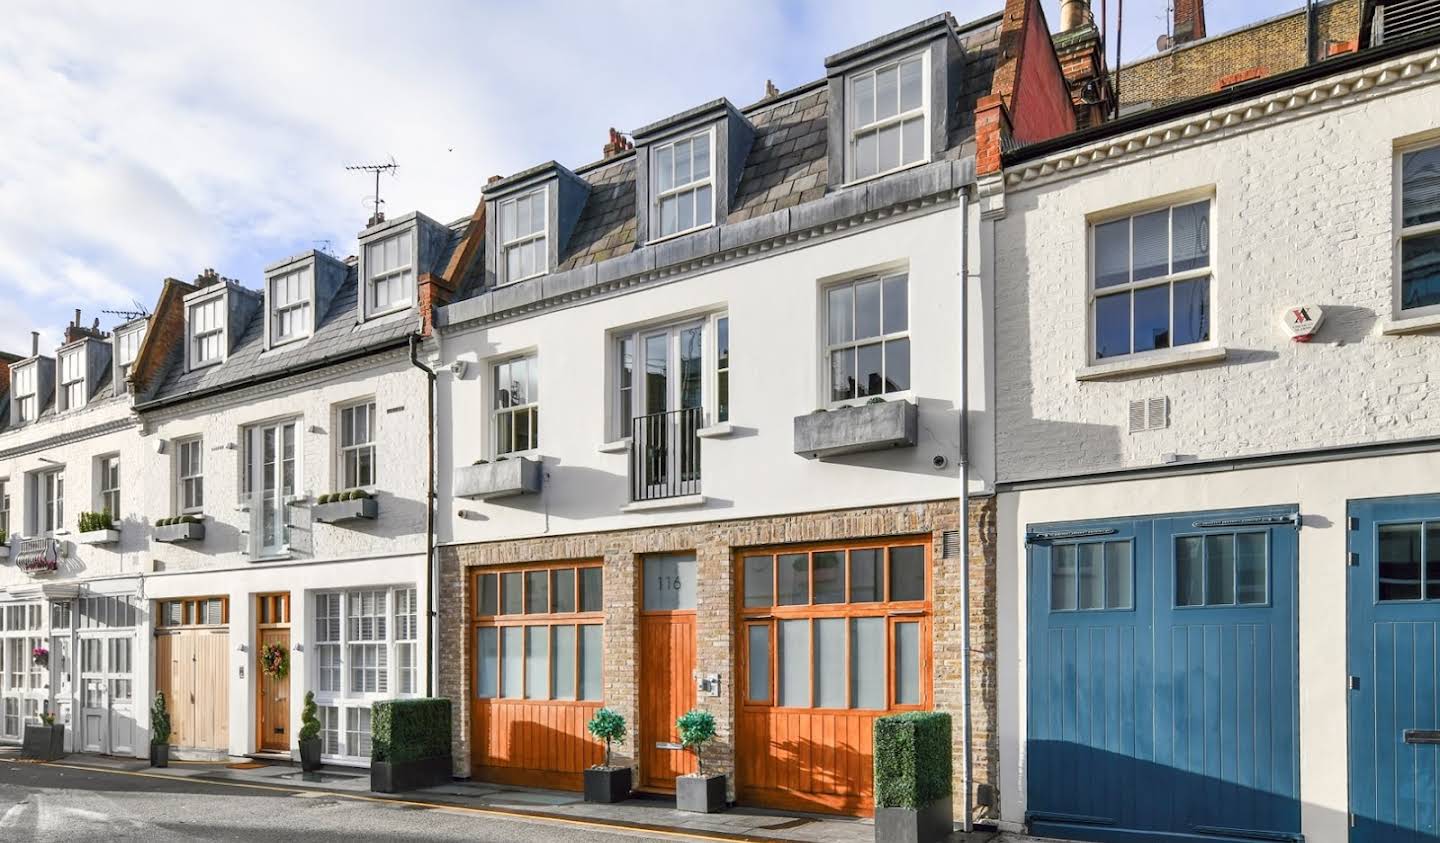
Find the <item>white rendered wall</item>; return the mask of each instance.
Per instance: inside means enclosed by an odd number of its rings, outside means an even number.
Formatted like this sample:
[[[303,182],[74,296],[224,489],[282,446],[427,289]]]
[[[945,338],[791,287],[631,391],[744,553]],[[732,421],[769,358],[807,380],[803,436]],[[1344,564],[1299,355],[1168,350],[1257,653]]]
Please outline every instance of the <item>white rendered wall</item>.
[[[440,540],[466,542],[825,510],[950,497],[958,495],[959,277],[960,209],[954,204],[943,210],[664,284],[484,328],[462,329],[441,337],[441,362],[467,361],[464,378],[443,373],[439,382]],[[628,455],[598,450],[614,436],[607,418],[613,401],[610,377],[612,331],[623,326],[662,323],[681,315],[728,311],[732,354],[730,437],[701,440],[703,507],[626,513]],[[854,455],[826,461],[809,460],[794,454],[793,419],[824,405],[821,289],[827,281],[898,268],[908,269],[912,396],[920,411],[919,447]],[[491,457],[490,364],[498,358],[533,350],[539,358],[540,448],[546,471],[544,493],[486,503],[450,497],[453,467]],[[988,384],[977,377],[969,389],[977,421],[971,431],[975,489],[984,488],[990,477]],[[971,248],[972,348],[981,348],[988,338],[976,249]],[[942,470],[931,465],[937,454],[948,461]],[[969,239],[975,242],[975,216],[971,214]]]

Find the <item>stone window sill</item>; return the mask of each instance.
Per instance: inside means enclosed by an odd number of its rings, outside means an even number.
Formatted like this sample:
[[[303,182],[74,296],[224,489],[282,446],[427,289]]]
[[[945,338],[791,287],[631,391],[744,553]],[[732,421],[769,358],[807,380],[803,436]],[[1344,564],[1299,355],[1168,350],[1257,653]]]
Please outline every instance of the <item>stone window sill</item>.
[[[724,438],[730,436],[733,431],[731,423],[727,421],[701,428],[696,431],[695,435],[700,438]]]
[[[1440,328],[1440,313],[1419,316],[1405,317],[1381,321],[1380,326],[1381,333],[1385,335],[1396,336],[1426,331]]]
[[[1225,360],[1228,352],[1224,347],[1210,347],[1195,349],[1173,350],[1163,353],[1151,354],[1083,367],[1075,372],[1076,381],[1091,381],[1125,377],[1133,374],[1205,364]]]
[[[705,504],[707,498],[703,495],[689,495],[652,500],[632,502],[623,507],[621,511],[627,513],[636,512],[663,510],[701,506]]]
[[[620,439],[605,443],[599,446],[597,450],[601,453],[615,454],[628,452],[631,440],[631,437],[624,437]]]

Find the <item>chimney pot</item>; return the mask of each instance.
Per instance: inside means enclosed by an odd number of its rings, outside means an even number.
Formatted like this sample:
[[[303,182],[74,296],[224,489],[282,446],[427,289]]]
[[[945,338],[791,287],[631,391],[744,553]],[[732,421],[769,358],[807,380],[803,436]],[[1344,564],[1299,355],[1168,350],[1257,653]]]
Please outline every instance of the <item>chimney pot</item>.
[[[1093,22],[1089,0],[1061,0],[1060,19],[1060,31],[1064,32],[1079,28]]]
[[[778,96],[780,92],[778,88],[773,82],[773,80],[767,79],[766,82],[764,99],[769,99]]]
[[[39,339],[40,335],[38,331],[32,331],[32,345],[31,356],[34,357],[39,355]]]
[[[501,180],[502,180],[503,176],[499,175],[491,175],[487,180],[487,185],[492,184]]]
[[[618,155],[633,149],[633,142],[612,126],[609,130],[609,139],[602,149],[603,158],[607,160]]]

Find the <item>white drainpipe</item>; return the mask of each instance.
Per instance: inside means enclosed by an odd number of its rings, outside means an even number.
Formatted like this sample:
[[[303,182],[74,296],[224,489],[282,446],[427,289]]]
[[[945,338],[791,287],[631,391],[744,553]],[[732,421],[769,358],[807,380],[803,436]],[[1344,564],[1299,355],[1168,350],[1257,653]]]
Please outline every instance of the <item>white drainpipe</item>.
[[[971,710],[971,631],[969,610],[971,601],[968,514],[969,499],[968,484],[968,325],[968,205],[969,187],[960,191],[959,260],[959,455],[959,550],[962,562],[961,592],[962,616],[962,737],[964,794],[961,827],[964,832],[971,832],[973,823],[973,776]]]

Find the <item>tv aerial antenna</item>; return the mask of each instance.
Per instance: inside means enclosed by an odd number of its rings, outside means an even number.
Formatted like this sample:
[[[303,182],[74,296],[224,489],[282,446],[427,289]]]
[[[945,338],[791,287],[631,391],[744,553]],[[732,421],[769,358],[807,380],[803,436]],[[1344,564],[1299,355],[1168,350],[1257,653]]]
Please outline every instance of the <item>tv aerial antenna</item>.
[[[349,165],[344,166],[347,171],[356,171],[370,173],[374,175],[375,186],[373,195],[365,200],[368,206],[372,208],[372,215],[368,224],[374,225],[384,221],[383,200],[380,195],[380,178],[382,174],[387,173],[394,175],[398,170],[398,166],[392,154],[386,162],[380,163]]]
[[[138,300],[132,299],[133,309],[102,309],[101,313],[108,315],[120,317],[126,321],[130,321],[142,317],[148,317],[150,314],[148,309]]]

